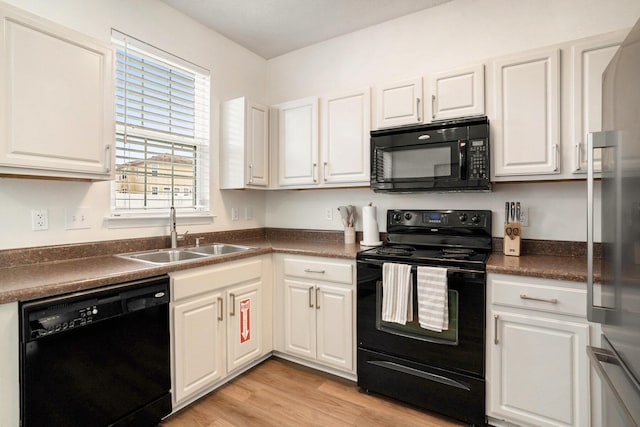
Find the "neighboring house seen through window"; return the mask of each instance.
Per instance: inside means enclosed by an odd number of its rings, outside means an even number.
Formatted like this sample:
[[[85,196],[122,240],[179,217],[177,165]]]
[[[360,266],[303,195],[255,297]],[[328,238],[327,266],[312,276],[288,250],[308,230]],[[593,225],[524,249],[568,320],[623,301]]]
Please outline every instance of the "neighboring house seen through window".
[[[209,211],[209,101],[210,76],[206,70],[115,31],[112,38],[117,50],[116,71],[116,178],[112,193],[112,209],[114,214],[127,213],[143,213],[167,211],[173,205],[179,210],[204,213]],[[178,187],[189,191],[177,191]]]

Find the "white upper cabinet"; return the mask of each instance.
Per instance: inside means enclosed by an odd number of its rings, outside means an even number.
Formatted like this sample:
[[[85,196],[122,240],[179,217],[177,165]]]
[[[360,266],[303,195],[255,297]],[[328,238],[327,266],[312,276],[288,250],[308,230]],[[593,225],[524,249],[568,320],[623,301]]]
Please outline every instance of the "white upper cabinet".
[[[483,115],[485,111],[484,93],[485,89],[484,78],[484,64],[461,68],[435,73],[430,76],[430,84],[431,120],[440,120],[468,116]]]
[[[322,98],[322,132],[319,128],[319,99],[314,97],[284,103],[274,106],[271,113],[278,118],[270,120],[274,128],[271,135],[277,135],[277,182],[279,188],[305,188],[368,185],[370,176],[369,134],[371,126],[371,111],[370,88],[326,96]]]
[[[423,122],[423,97],[422,78],[418,78],[379,85],[377,88],[376,107],[377,123],[377,128],[385,128],[405,125],[418,124]]]
[[[573,62],[573,93],[572,102],[573,124],[573,136],[572,141],[575,147],[574,154],[573,171],[577,173],[587,173],[587,155],[586,151],[587,143],[587,135],[591,132],[601,131],[602,107],[602,82],[603,72],[616,52],[627,32],[623,31],[604,35],[588,39],[573,45],[571,49]],[[600,150],[594,150],[594,171],[600,171]]]
[[[114,85],[113,52],[109,45],[22,11],[4,5],[0,7],[0,174],[79,179],[108,180],[113,178],[113,146],[115,138],[114,113]]]
[[[559,174],[560,167],[560,50],[555,48],[535,51],[523,54],[507,56],[494,61],[495,85],[495,115],[491,121],[494,158],[495,177],[508,176],[550,174]]]
[[[322,138],[321,142],[322,152],[322,184],[359,183],[368,184],[370,177],[370,144],[369,139],[371,111],[370,102],[370,88],[324,97],[322,101]]]
[[[283,187],[313,185],[319,183],[318,158],[318,124],[319,120],[318,109],[318,97],[311,97],[277,105],[278,123],[278,186]]]
[[[220,189],[265,188],[269,185],[269,107],[253,102],[242,97],[225,102],[222,106],[222,133],[220,171]]]

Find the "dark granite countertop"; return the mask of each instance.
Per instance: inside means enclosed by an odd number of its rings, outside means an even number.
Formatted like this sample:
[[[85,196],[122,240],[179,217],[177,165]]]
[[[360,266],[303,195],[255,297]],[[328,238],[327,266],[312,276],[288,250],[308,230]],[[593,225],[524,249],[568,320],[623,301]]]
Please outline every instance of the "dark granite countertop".
[[[247,251],[202,259],[171,265],[155,265],[108,255],[79,258],[67,261],[53,261],[33,263],[0,268],[0,304],[16,301],[22,301],[114,284],[169,273],[175,271],[205,266],[276,252],[304,255],[351,259],[355,258],[359,245],[346,245],[340,242],[330,241],[310,241],[253,239],[237,243],[253,248]]]
[[[531,254],[526,254],[519,257],[510,256],[506,256],[501,252],[494,252],[490,257],[487,264],[487,272],[534,277],[558,280],[564,280],[580,282],[586,282],[587,278],[587,260],[586,256],[566,256]],[[595,280],[599,280],[600,272],[596,264],[594,275]]]
[[[16,301],[21,301],[135,280],[176,271],[221,263],[275,252],[302,255],[349,259],[354,260],[360,248],[359,244],[344,245],[341,234],[311,231],[265,229],[266,231],[246,230],[227,234],[219,233],[209,241],[223,241],[252,247],[247,251],[170,265],[155,265],[116,257],[110,254],[150,248],[148,238],[144,243],[135,240],[109,242],[101,247],[94,245],[65,245],[47,248],[30,248],[23,250],[0,251],[0,276],[0,304]],[[579,256],[526,254],[519,257],[504,256],[503,252],[494,252],[488,260],[487,272],[582,282],[586,281],[586,256]],[[159,238],[152,244],[158,247],[165,247],[165,239]]]

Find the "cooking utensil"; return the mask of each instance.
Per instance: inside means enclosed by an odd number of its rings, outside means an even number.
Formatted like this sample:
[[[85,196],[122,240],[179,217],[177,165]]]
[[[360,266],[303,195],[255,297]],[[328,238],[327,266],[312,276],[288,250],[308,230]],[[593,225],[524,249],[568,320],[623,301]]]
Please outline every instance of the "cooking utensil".
[[[511,221],[512,222],[516,221],[515,220],[515,202],[510,202]]]
[[[338,210],[340,213],[344,227],[348,227],[348,214],[347,207],[345,206],[340,206],[339,205]]]
[[[520,202],[516,202],[516,222],[520,223],[521,219],[521,206]]]

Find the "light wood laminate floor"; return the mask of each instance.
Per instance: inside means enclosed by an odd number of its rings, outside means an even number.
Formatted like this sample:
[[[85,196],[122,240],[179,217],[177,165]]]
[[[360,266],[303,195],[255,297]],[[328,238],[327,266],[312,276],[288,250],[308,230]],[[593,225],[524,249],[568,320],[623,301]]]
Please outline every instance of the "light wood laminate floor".
[[[277,358],[271,358],[162,422],[160,427],[195,426],[240,427],[257,426],[299,427],[304,426],[352,426],[453,427],[463,425],[381,397],[360,392],[356,383],[320,372]]]

